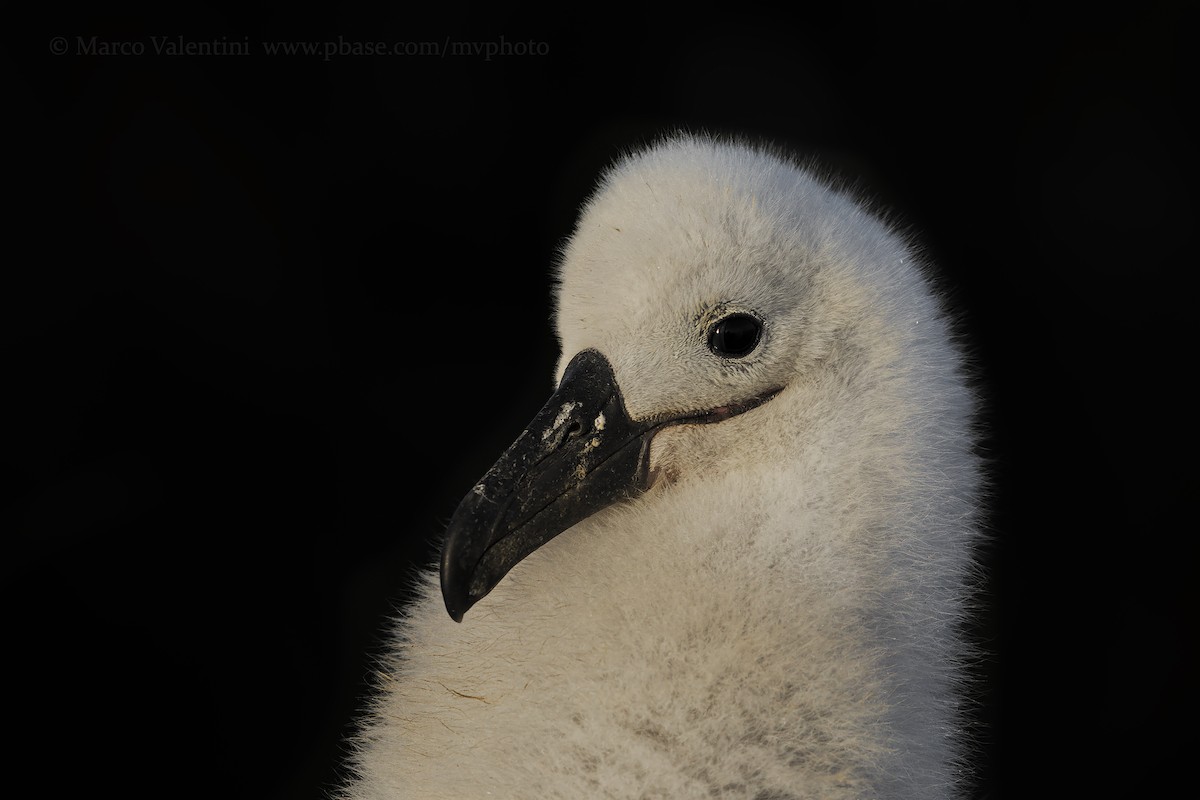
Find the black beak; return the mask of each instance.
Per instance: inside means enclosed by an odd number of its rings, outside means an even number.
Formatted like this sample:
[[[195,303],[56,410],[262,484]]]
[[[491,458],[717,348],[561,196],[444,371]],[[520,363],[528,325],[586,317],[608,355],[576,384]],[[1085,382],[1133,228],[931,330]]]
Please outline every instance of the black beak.
[[[649,451],[654,432],[668,425],[717,423],[766,403],[782,390],[780,386],[746,399],[703,411],[637,421],[630,419],[609,361],[595,349],[579,352],[567,366],[559,387],[522,434],[459,505],[448,526],[441,559],[441,589],[450,617],[460,623],[466,611],[491,591],[516,564],[562,531],[613,503],[640,495],[650,486]]]
[[[662,421],[635,422],[629,418],[609,361],[597,351],[589,348],[575,356],[566,369],[561,384],[527,428],[463,500],[450,521],[442,551],[441,586],[449,616],[460,622],[466,610],[488,594],[517,563],[562,531],[612,503],[644,492],[649,485],[648,464],[650,439]]]

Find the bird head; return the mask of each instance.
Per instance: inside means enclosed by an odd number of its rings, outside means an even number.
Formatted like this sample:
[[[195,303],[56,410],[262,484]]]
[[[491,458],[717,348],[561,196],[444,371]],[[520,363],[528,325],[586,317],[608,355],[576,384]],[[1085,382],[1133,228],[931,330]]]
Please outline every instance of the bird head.
[[[583,211],[559,264],[556,321],[562,350],[557,390],[521,436],[464,499],[451,521],[443,551],[441,577],[446,608],[456,621],[515,565],[554,536],[601,509],[694,474],[745,469],[791,458],[808,428],[829,423],[839,402],[856,403],[861,374],[882,374],[870,366],[895,360],[898,341],[912,326],[898,316],[913,316],[912,305],[893,302],[915,278],[904,264],[908,251],[886,226],[788,160],[759,148],[679,137],[623,160],[607,174]]]

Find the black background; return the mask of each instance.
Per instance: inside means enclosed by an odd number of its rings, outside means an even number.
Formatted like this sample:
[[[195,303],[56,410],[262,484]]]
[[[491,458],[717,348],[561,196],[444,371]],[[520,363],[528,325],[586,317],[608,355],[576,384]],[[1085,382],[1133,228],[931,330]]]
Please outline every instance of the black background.
[[[391,614],[460,498],[547,397],[557,353],[550,325],[550,266],[598,172],[623,150],[676,128],[746,135],[813,157],[892,211],[923,243],[964,326],[981,376],[993,494],[977,633],[984,645],[976,797],[1156,795],[1192,754],[1185,729],[1195,665],[1193,524],[1176,516],[1197,495],[1190,388],[1196,132],[1182,117],[1194,100],[1194,16],[1166,3],[1069,14],[930,2],[794,9],[785,19],[767,11],[682,9],[658,19],[642,6],[593,7],[587,15],[448,7],[427,18],[395,9],[350,11],[184,4],[150,13],[55,8],[10,32],[11,234],[5,296],[6,419],[3,583],[9,783],[52,796],[85,786],[129,796],[319,798],[339,781],[340,763]],[[263,41],[509,44],[506,55],[263,56]],[[158,57],[151,36],[245,43],[252,56]],[[141,43],[143,55],[87,55],[89,41]]]

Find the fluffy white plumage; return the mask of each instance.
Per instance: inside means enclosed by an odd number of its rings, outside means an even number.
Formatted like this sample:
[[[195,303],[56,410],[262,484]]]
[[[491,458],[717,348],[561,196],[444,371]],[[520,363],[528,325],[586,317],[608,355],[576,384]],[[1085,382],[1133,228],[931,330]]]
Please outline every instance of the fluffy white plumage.
[[[357,750],[358,779],[345,793],[352,798],[947,798],[957,794],[961,731],[955,696],[964,650],[959,632],[968,590],[979,478],[971,430],[973,399],[945,316],[908,244],[862,208],[784,158],[752,147],[681,136],[631,156],[612,168],[586,207],[561,262],[556,311],[563,370],[574,354],[591,347],[606,356],[634,420],[724,407],[782,385],[769,402],[716,423],[664,426],[652,439],[650,491],[595,513],[529,555],[457,624],[447,616],[433,580],[400,623],[398,654]],[[707,346],[712,322],[734,312],[748,312],[764,322],[758,347],[744,358],[718,358]]]

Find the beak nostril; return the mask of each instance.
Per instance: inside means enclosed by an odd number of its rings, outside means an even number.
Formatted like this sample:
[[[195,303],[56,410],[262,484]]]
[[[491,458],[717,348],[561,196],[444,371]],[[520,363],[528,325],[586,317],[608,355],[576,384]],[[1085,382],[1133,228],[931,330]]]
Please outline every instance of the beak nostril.
[[[576,438],[582,433],[582,424],[577,420],[575,420],[570,423],[565,432],[565,438],[570,439]]]

